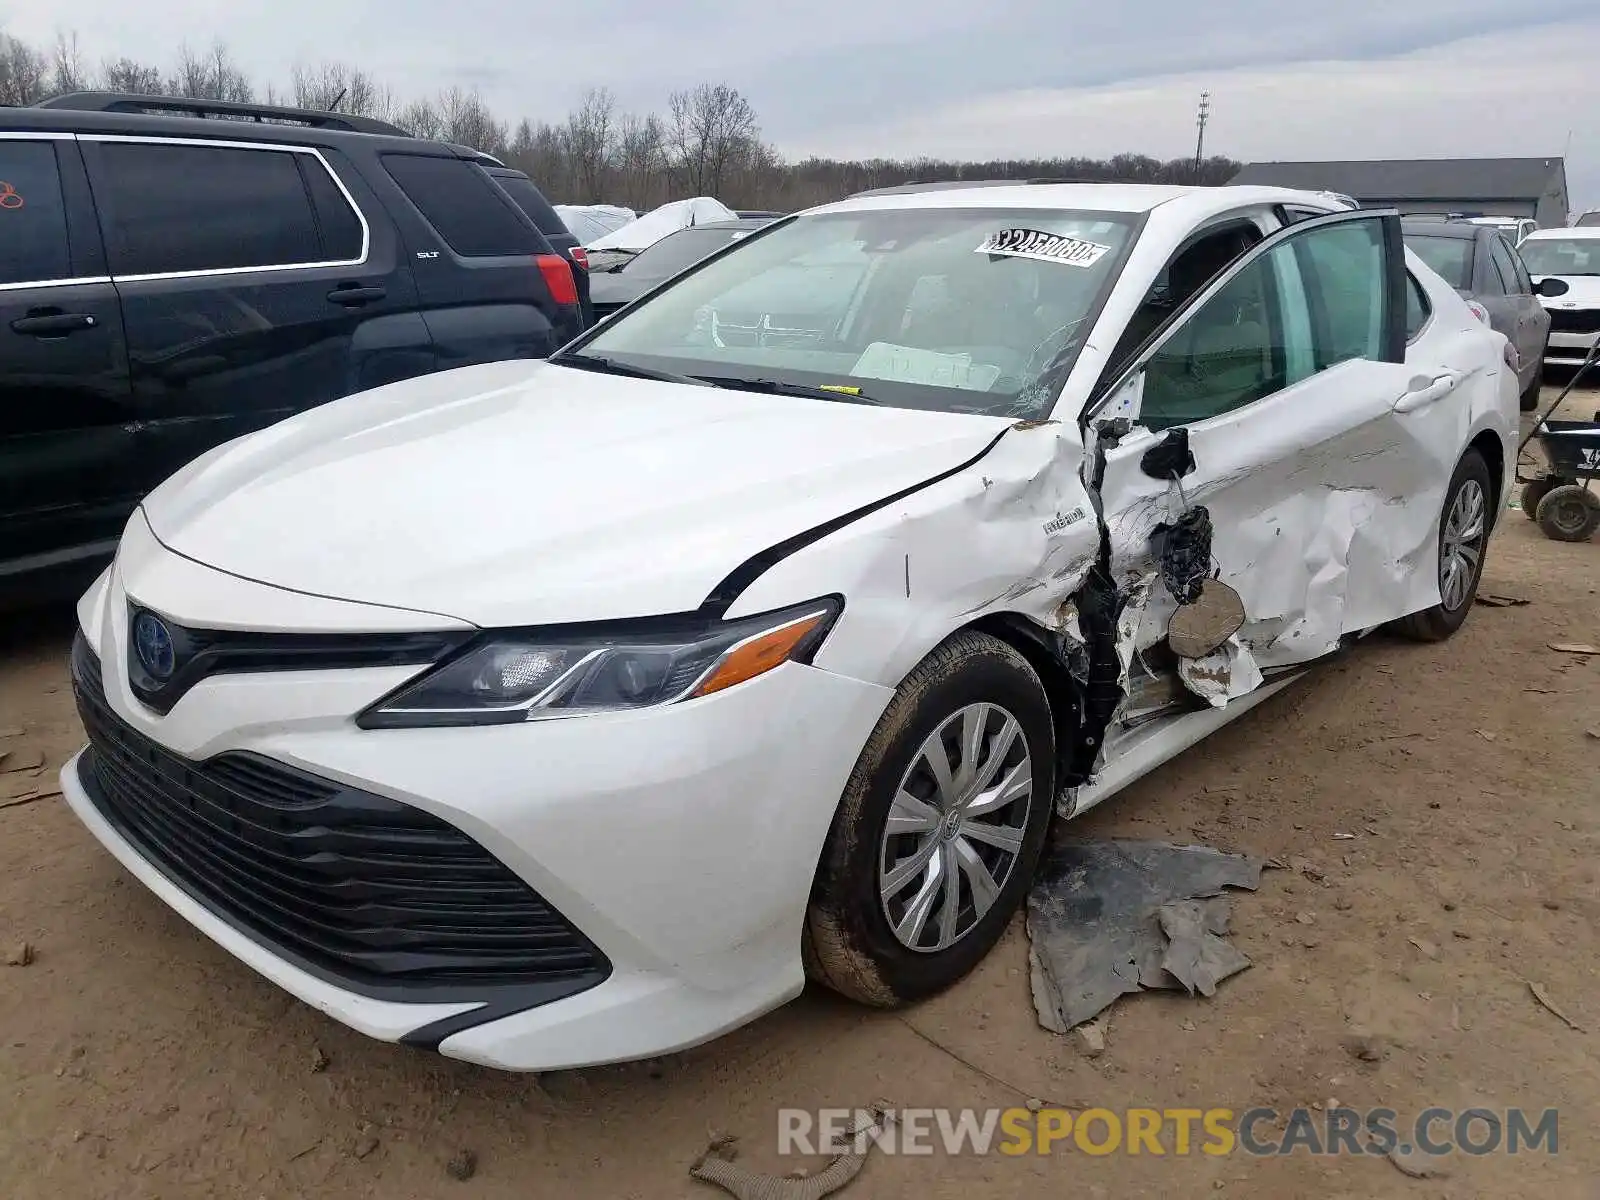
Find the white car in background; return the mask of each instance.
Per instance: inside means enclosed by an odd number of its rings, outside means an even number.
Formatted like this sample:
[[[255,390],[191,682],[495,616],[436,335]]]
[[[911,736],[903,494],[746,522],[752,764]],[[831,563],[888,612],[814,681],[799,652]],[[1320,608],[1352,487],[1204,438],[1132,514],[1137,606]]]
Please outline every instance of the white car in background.
[[[1483,217],[1469,218],[1469,223],[1491,227],[1500,230],[1515,248],[1520,245],[1524,239],[1538,229],[1537,221],[1527,218],[1502,217]]]
[[[1399,216],[1279,189],[1017,184],[859,197],[779,221],[715,254],[545,362],[511,361],[429,375],[337,401],[207,453],[151,494],[127,527],[116,562],[82,599],[71,670],[90,744],[62,772],[67,802],[114,856],[185,918],[267,978],[359,1031],[494,1067],[543,1070],[660,1054],[708,1040],[796,996],[809,975],[869,1005],[907,1004],[953,984],[988,952],[1019,907],[1053,815],[1077,816],[1379,625],[1442,640],[1463,623],[1512,479],[1519,398],[1503,340],[1401,244]]]
[[[1581,366],[1600,336],[1600,227],[1570,227],[1535,231],[1519,248],[1524,264],[1536,285],[1546,280],[1558,281],[1564,289],[1553,295],[1547,283],[1539,298],[1551,317],[1550,335],[1544,363],[1555,366]]]

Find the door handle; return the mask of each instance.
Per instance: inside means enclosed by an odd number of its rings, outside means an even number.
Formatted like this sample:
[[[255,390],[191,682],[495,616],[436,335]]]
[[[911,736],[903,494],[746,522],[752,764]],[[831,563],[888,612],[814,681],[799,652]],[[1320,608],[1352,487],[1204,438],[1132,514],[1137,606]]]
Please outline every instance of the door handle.
[[[327,294],[328,301],[344,306],[353,307],[383,300],[386,296],[386,289],[380,286],[345,285],[334,289]]]
[[[1412,379],[1410,389],[1399,398],[1394,407],[1395,412],[1408,413],[1438,401],[1453,392],[1460,382],[1461,375],[1443,375],[1436,377],[1419,376]]]
[[[88,314],[54,312],[33,314],[12,321],[9,326],[15,333],[43,338],[63,337],[75,332],[92,329],[98,326],[97,318]]]

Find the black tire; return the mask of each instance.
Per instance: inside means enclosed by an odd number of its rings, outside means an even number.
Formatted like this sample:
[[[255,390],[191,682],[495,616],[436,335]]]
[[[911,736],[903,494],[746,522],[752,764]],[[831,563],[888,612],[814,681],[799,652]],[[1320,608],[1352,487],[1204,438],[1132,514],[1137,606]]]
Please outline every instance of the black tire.
[[[806,920],[804,956],[808,973],[816,981],[849,998],[874,1007],[893,1008],[942,991],[967,974],[988,954],[1023,901],[1051,823],[1054,806],[1054,724],[1046,691],[1028,661],[1008,644],[985,634],[969,631],[952,635],[911,672],[877,724],[848,781],[822,853]],[[978,917],[969,877],[961,875],[957,917],[977,917],[944,949],[915,949],[901,941],[892,926],[879,888],[891,805],[926,741],[953,716],[978,703],[994,705],[1016,719],[1030,759],[1032,790],[1020,830],[1020,844],[988,910]]]
[[[1580,485],[1567,484],[1551,488],[1539,502],[1536,515],[1539,526],[1548,538],[1559,541],[1580,542],[1588,540],[1600,525],[1600,499]]]
[[[1537,520],[1537,512],[1540,501],[1556,485],[1556,481],[1548,477],[1543,477],[1528,482],[1523,486],[1520,496],[1520,504],[1523,512],[1530,521]]]
[[[1400,634],[1414,640],[1428,642],[1442,641],[1453,635],[1465,621],[1472,607],[1485,561],[1490,524],[1493,518],[1492,498],[1495,492],[1495,485],[1483,457],[1477,450],[1469,449],[1460,460],[1448,486],[1439,520],[1435,570],[1442,574],[1445,555],[1447,523],[1459,498],[1468,487],[1475,484],[1484,502],[1481,529],[1476,540],[1477,555],[1461,599],[1455,604],[1447,603],[1441,592],[1441,604],[1403,618],[1394,626]]]

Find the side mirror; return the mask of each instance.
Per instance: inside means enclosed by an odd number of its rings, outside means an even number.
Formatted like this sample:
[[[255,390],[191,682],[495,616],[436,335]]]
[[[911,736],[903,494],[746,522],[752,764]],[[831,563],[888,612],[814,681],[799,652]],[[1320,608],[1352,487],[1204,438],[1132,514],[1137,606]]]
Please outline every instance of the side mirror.
[[[1566,282],[1553,276],[1546,276],[1535,281],[1534,291],[1537,296],[1554,298],[1567,294],[1571,288]]]

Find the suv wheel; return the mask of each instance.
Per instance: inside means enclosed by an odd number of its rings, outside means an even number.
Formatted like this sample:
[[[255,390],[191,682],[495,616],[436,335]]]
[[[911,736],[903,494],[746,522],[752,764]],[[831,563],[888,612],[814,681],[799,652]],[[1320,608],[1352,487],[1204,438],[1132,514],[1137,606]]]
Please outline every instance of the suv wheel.
[[[1437,564],[1441,602],[1434,607],[1406,617],[1396,624],[1399,632],[1417,641],[1441,641],[1451,636],[1463,624],[1473,604],[1482,570],[1489,533],[1493,484],[1486,463],[1478,451],[1469,449],[1460,461],[1448,486],[1439,524]]]
[[[911,673],[880,720],[849,779],[822,856],[806,924],[806,961],[811,977],[848,997],[879,1007],[893,1007],[941,991],[969,972],[991,949],[1022,902],[1049,827],[1053,804],[1054,735],[1049,700],[1033,668],[1014,648],[986,634],[966,631],[949,639]]]

